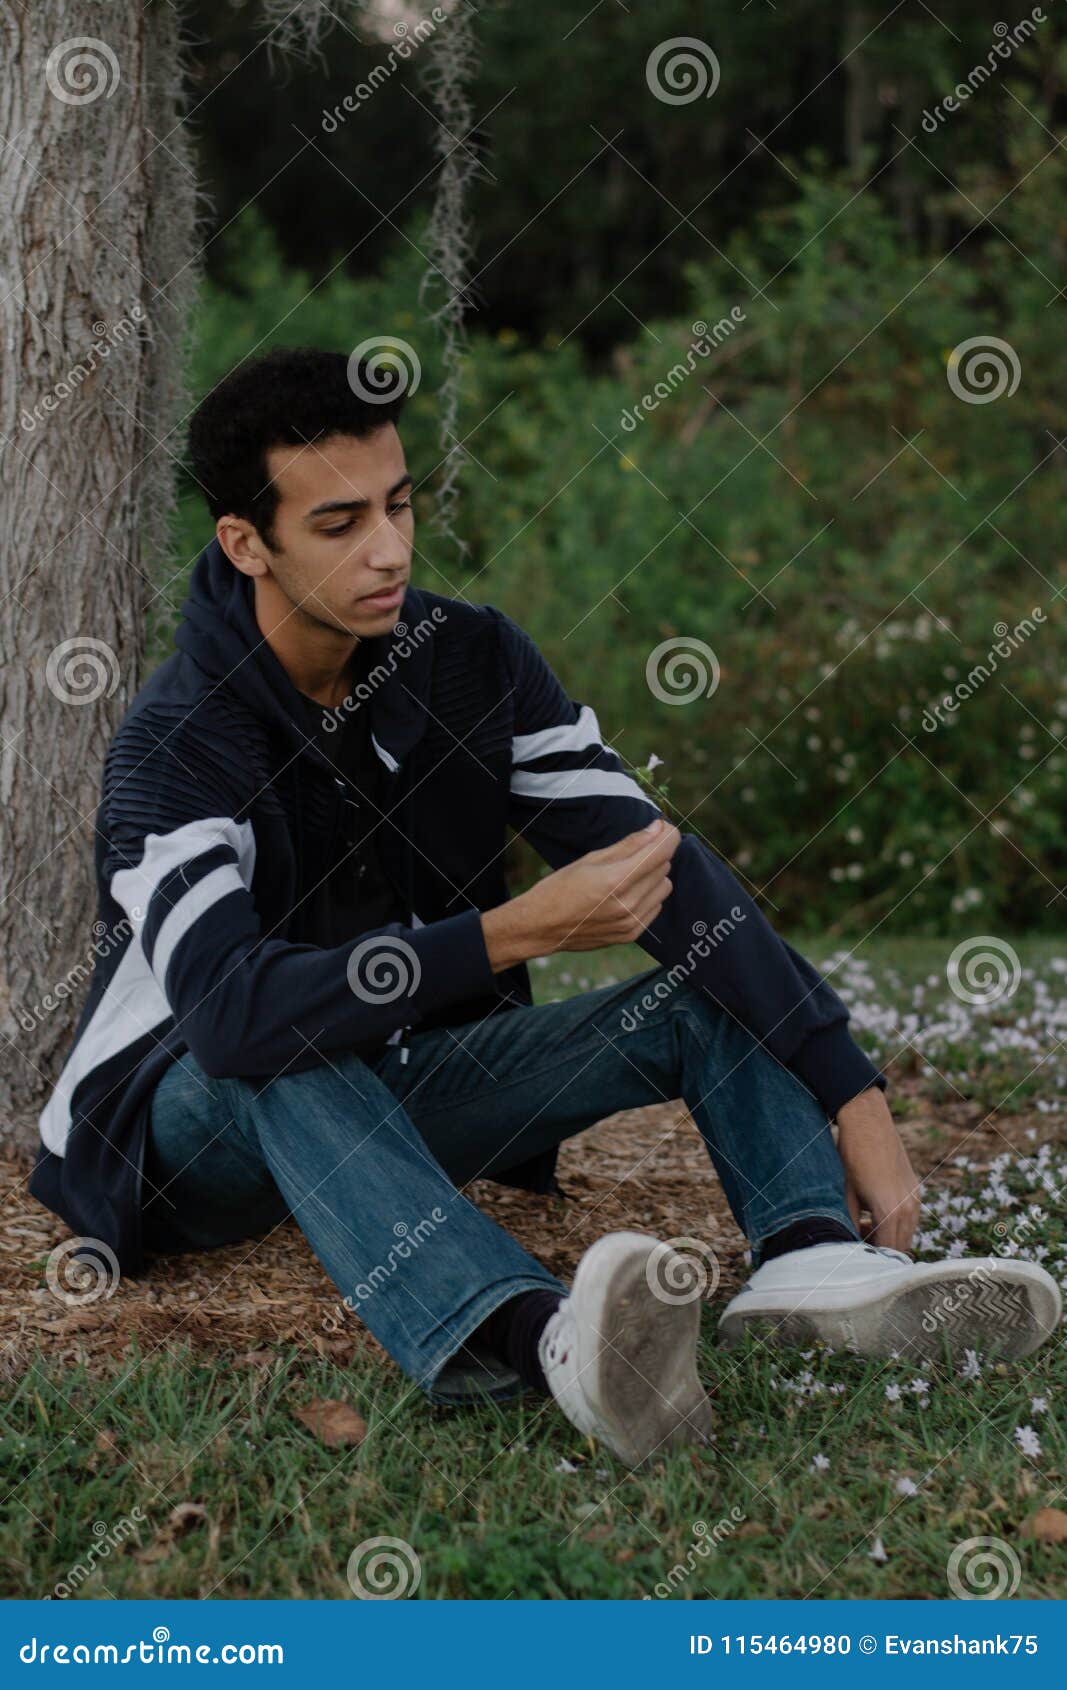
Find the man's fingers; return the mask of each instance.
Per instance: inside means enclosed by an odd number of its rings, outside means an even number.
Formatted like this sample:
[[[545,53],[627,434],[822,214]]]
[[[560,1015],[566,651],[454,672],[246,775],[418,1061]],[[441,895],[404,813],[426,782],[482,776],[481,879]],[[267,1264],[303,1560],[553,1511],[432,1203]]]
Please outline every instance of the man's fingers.
[[[597,849],[586,854],[585,860],[592,863],[609,863],[623,861],[628,858],[642,856],[673,839],[675,848],[679,837],[677,828],[661,817],[647,827],[625,836],[610,846]]]
[[[639,890],[646,882],[656,880],[664,873],[677,848],[680,837],[676,828],[668,826],[662,833],[645,842],[627,858],[620,859],[613,871],[617,875],[616,888],[620,894],[629,894]]]
[[[640,921],[642,932],[651,922],[673,890],[671,881],[666,877],[661,877],[649,891],[638,898],[627,895],[619,899],[623,906],[634,919]]]
[[[861,1223],[862,1207],[852,1179],[846,1178],[846,1201],[850,1213],[858,1231],[861,1230]]]

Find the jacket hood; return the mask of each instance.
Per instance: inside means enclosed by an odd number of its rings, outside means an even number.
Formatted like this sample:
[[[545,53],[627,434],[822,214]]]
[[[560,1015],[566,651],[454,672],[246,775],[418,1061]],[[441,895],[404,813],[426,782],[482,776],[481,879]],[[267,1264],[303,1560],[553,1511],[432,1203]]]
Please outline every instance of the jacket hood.
[[[321,756],[305,729],[306,701],[260,630],[254,611],[254,582],[231,564],[216,536],[195,562],[174,643],[206,674],[235,693],[255,716],[293,737],[314,756]],[[409,584],[395,628],[387,634],[365,639],[371,725],[379,755],[400,764],[424,733],[428,720],[427,702],[433,662],[433,622],[422,594]],[[408,636],[417,625],[421,634],[413,641]]]

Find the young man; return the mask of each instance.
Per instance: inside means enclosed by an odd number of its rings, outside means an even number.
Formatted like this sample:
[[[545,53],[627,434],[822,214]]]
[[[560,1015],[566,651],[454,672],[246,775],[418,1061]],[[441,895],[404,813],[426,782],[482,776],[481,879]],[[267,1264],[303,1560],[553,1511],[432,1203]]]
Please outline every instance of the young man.
[[[367,398],[372,384],[339,353],[280,351],[235,369],[203,402],[191,422],[191,460],[217,529],[195,566],[174,653],[139,692],[108,749],[97,826],[98,913],[110,939],[42,1125],[32,1191],[128,1273],[142,1272],[144,1253],[203,1249],[264,1233],[291,1213],[350,1306],[433,1402],[538,1389],[630,1465],[710,1433],[710,1409],[695,1367],[699,1307],[685,1261],[668,1244],[632,1231],[607,1235],[588,1248],[568,1289],[457,1189],[477,1177],[553,1192],[559,1142],[616,1111],[682,1096],[707,1147],[757,1268],[719,1323],[729,1341],[752,1325],[877,1353],[990,1347],[1024,1355],[1046,1337],[1061,1316],[1057,1286],[1039,1267],[1002,1259],[914,1266],[906,1255],[920,1207],[916,1180],[885,1103],[884,1080],[850,1038],[844,1005],[811,965],[780,939],[705,842],[670,825],[604,742],[592,706],[571,700],[528,636],[503,612],[414,587],[412,485],[396,425],[402,396]],[[543,1007],[530,1006],[529,958],[637,940],[658,966],[632,980]],[[509,825],[527,837],[553,871],[510,901],[501,864]]]

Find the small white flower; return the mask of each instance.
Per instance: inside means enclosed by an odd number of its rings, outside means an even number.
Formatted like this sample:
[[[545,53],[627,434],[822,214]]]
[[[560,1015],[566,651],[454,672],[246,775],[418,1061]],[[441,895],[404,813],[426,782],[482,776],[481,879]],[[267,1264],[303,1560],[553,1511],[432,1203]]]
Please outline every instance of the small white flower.
[[[909,1477],[903,1476],[898,1478],[895,1485],[895,1489],[898,1494],[905,1497],[913,1496],[918,1493],[918,1485]]]
[[[965,1359],[964,1364],[960,1371],[962,1378],[970,1380],[978,1379],[981,1375],[981,1369],[976,1352],[972,1349],[965,1349],[964,1353]]]
[[[1034,1396],[1031,1400],[1031,1414],[1036,1416],[1046,1413],[1048,1409],[1047,1399],[1043,1396]]]
[[[818,1453],[813,1458],[810,1471],[817,1473],[829,1470],[831,1464],[829,1460],[825,1455]]]
[[[576,1474],[580,1471],[580,1467],[570,1462],[567,1458],[563,1457],[556,1465],[555,1472],[568,1475]]]
[[[899,1384],[895,1383],[890,1383],[885,1388],[885,1399],[891,1403],[899,1403],[901,1399],[901,1388]]]
[[[915,1394],[919,1396],[927,1396],[930,1390],[930,1385],[929,1381],[922,1378],[916,1378],[911,1383],[909,1388]]]
[[[871,1547],[868,1553],[870,1558],[876,1562],[881,1564],[887,1561],[888,1557],[882,1538],[877,1536],[873,1539]]]
[[[651,773],[658,767],[663,765],[663,760],[653,752],[645,766],[646,772]]]
[[[1039,1457],[1042,1452],[1041,1442],[1036,1432],[1030,1425],[1016,1427],[1014,1436],[1021,1453],[1029,1457]]]

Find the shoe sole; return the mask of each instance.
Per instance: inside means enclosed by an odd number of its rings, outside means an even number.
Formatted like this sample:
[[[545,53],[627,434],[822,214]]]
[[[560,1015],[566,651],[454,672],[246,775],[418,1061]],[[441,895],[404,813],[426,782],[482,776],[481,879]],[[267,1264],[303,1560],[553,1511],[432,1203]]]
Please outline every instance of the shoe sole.
[[[582,1263],[571,1290],[579,1334],[591,1333],[591,1354],[579,1354],[583,1387],[605,1429],[610,1447],[630,1467],[640,1466],[655,1456],[693,1443],[708,1444],[712,1429],[711,1405],[695,1368],[700,1319],[700,1301],[668,1302],[654,1293],[648,1278],[649,1257],[664,1246],[657,1238],[625,1232],[606,1236],[591,1248],[596,1254]]]
[[[965,1272],[951,1262],[929,1265],[919,1276],[859,1303],[825,1304],[786,1305],[784,1293],[780,1310],[770,1298],[750,1309],[727,1310],[719,1325],[720,1340],[728,1346],[738,1344],[749,1330],[772,1342],[806,1345],[818,1341],[863,1355],[962,1359],[966,1350],[1016,1360],[1033,1352],[1056,1330],[1062,1315],[1062,1300],[1054,1280],[1036,1264],[986,1257]]]

